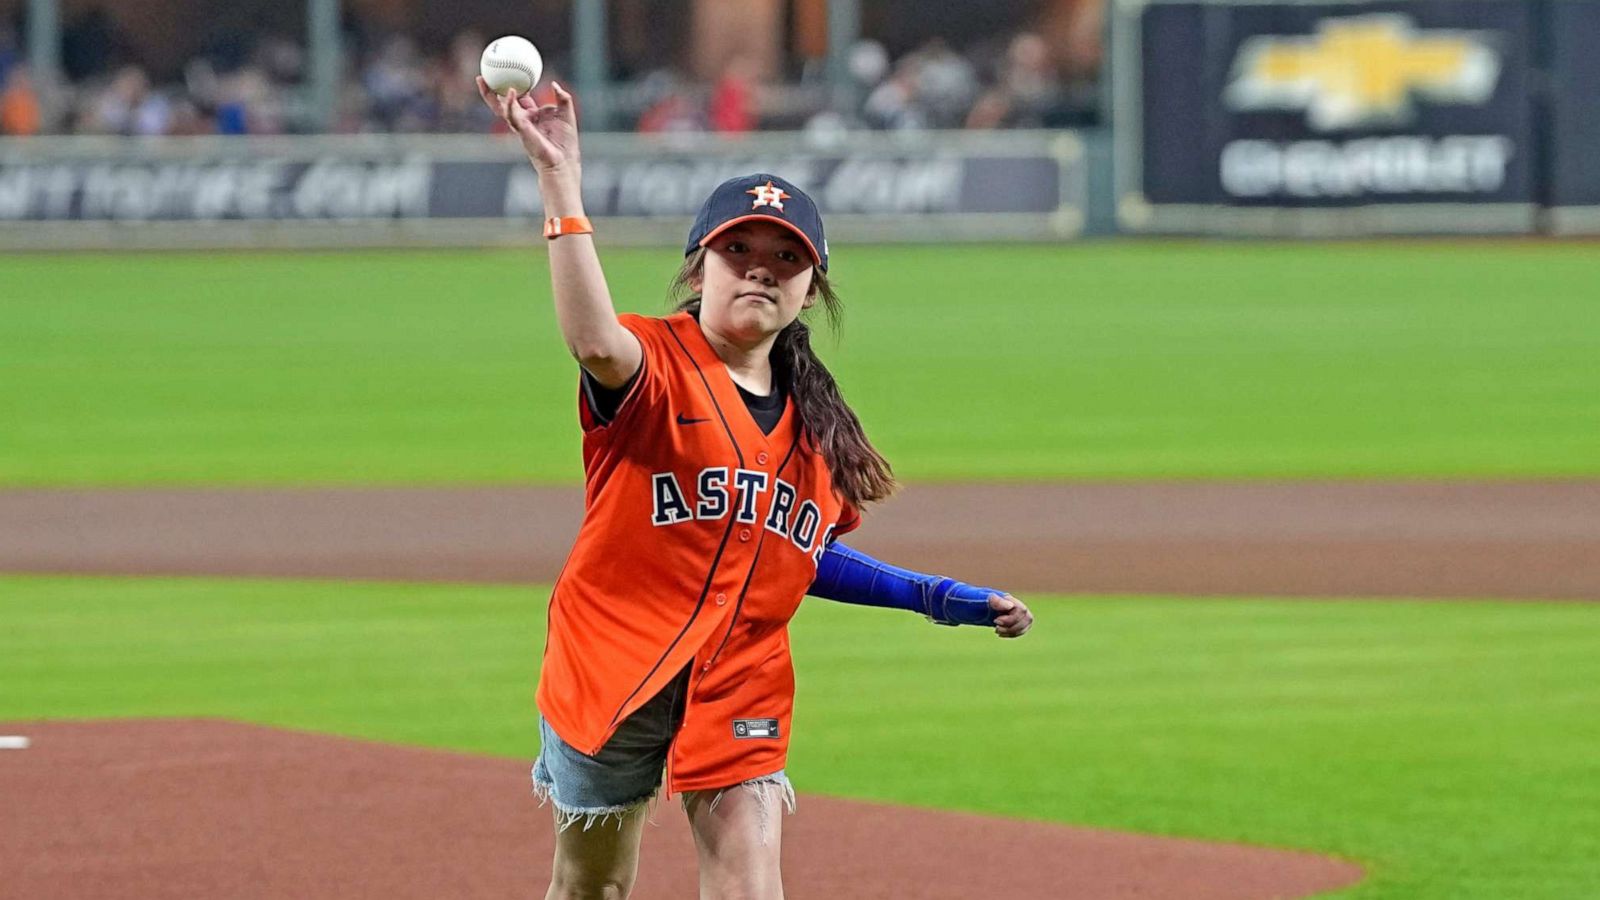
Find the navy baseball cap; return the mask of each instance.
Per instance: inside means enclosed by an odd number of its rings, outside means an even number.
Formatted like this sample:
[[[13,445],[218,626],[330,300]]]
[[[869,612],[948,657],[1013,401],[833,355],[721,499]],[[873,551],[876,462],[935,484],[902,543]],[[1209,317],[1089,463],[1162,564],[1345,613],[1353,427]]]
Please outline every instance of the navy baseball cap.
[[[747,221],[771,221],[787,227],[806,245],[817,268],[826,272],[828,265],[827,247],[820,214],[811,198],[787,180],[767,173],[758,173],[727,180],[717,187],[706,200],[691,228],[685,250],[686,257],[729,228]]]

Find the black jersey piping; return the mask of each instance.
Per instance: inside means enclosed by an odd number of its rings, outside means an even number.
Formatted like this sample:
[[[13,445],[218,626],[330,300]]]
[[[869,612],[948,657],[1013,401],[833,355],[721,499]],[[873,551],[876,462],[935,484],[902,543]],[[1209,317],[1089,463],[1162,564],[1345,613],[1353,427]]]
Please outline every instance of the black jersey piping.
[[[720,654],[727,644],[736,625],[751,582],[764,545],[764,528],[763,535],[759,542],[745,581],[741,588],[734,611],[730,617],[726,632],[717,648],[708,660],[707,665],[713,664],[720,656]]]
[[[669,333],[687,358],[694,367],[697,374],[700,378],[723,426],[738,459],[740,468],[744,468],[744,458],[738,442],[709,382],[700,366],[676,332],[676,328],[668,324]]]
[[[717,568],[737,520],[730,509],[729,521],[707,574],[695,607],[684,626],[640,682],[621,704],[607,727],[615,725],[628,705],[661,667],[693,624],[703,607]],[[735,451],[742,469],[744,461],[742,453],[705,374],[677,334],[675,329],[669,322],[667,329],[686,357],[694,367],[702,382]]]
[[[736,602],[736,605],[723,638],[716,650],[708,661],[708,665],[716,661],[730,639],[733,630],[737,622],[763,548],[767,530],[763,524],[761,534],[751,566]],[[800,431],[797,427],[789,450],[773,476],[779,476],[786,467],[799,443]]]
[[[706,597],[717,566],[723,553],[735,523],[734,518],[730,515],[729,522],[712,562],[693,612],[679,633],[663,652],[661,656],[645,676],[619,707],[608,726],[615,725],[628,704],[643,688],[664,663],[678,643],[682,640],[704,606]]]

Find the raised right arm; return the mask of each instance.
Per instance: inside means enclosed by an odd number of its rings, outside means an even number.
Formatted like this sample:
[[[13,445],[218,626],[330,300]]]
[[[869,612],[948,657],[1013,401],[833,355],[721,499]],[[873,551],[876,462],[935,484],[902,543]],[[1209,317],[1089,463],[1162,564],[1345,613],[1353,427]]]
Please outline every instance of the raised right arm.
[[[597,382],[611,389],[624,385],[640,369],[643,351],[635,335],[619,324],[591,234],[567,234],[548,241],[553,292],[558,325],[570,353]],[[517,133],[537,174],[546,217],[584,217],[581,190],[581,163],[573,98],[560,84],[553,84],[558,104],[535,108],[529,96],[519,97],[514,90],[497,97],[480,76],[477,81],[481,98]]]

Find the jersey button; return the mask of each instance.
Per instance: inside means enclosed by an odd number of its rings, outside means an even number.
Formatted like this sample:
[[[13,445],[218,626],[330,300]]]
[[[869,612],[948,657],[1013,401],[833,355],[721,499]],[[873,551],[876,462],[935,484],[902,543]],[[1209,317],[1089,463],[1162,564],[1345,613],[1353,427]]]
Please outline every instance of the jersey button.
[[[758,452],[756,459],[758,463],[764,465],[768,463],[769,459],[769,455],[765,452]]]
[[[751,538],[751,531],[747,528],[742,528],[739,533],[739,538],[741,542],[748,542]]]
[[[702,672],[707,672],[711,667],[711,663],[707,661],[702,667]]]
[[[727,597],[725,593],[718,593],[715,598],[715,602],[719,607],[725,605],[727,601]]]

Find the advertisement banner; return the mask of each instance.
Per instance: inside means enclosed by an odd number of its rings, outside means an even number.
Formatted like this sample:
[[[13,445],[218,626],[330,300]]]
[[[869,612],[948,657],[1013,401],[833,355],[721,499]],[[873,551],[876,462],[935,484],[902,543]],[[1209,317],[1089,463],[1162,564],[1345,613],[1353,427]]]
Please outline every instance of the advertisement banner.
[[[235,224],[356,223],[459,226],[470,223],[490,230],[536,223],[543,215],[536,175],[515,145],[482,139],[283,139],[265,143],[180,140],[158,144],[60,141],[53,149],[37,142],[0,143],[0,223]],[[763,140],[682,149],[620,136],[600,136],[585,150],[584,201],[591,218],[636,225],[638,234],[674,233],[685,227],[714,186],[729,177],[759,171],[780,173],[809,191],[829,218],[830,229],[868,223],[881,226],[874,239],[920,238],[932,230],[947,238],[994,239],[993,225],[1003,233],[1033,231],[1040,237],[1070,236],[1081,228],[1086,189],[1085,158],[1075,136],[1057,133],[986,141],[938,141],[898,146],[882,141],[830,150],[796,150],[794,141]]]
[[[146,221],[255,219],[266,220],[460,218],[539,218],[542,213],[535,173],[525,162],[458,162],[415,154],[393,159],[330,155],[311,159],[0,162],[0,220],[69,220]],[[1049,214],[1058,210],[1060,167],[1049,157],[1002,159],[952,156],[943,158],[885,158],[821,157],[798,160],[707,161],[690,159],[585,162],[585,203],[593,216],[692,216],[710,190],[723,179],[756,170],[794,173],[827,213],[841,215],[957,215],[969,213]]]
[[[1118,213],[1126,226],[1156,230],[1233,230],[1305,233],[1396,231],[1522,231],[1533,227],[1537,154],[1529,87],[1534,7],[1519,0],[1419,0],[1415,2],[1157,2],[1135,4],[1119,23],[1119,41],[1136,44],[1119,89]]]

